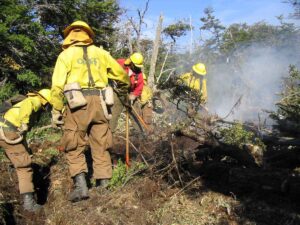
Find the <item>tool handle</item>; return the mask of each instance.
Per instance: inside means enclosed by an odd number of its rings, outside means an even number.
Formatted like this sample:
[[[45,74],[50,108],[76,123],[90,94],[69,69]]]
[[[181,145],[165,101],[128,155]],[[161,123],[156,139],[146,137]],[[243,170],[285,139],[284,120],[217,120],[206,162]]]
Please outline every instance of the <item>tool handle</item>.
[[[130,167],[129,150],[129,113],[127,107],[126,110],[126,151],[125,158],[126,168],[128,169]]]

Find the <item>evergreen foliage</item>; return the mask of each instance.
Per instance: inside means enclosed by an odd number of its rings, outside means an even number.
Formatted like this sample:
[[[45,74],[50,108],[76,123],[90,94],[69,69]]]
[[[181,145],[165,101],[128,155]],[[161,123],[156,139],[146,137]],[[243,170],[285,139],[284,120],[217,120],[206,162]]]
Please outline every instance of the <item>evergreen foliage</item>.
[[[113,38],[115,29],[114,26],[120,14],[120,9],[117,1],[113,0],[90,0],[86,1],[78,0],[73,1],[67,0],[58,1],[54,0],[47,1],[43,0],[34,1],[30,0],[23,1],[19,0],[2,0],[0,6],[0,50],[0,102],[18,93],[25,94],[30,91],[37,90],[44,87],[50,87],[53,68],[57,57],[61,50],[62,32],[65,27],[76,20],[84,20],[92,27],[96,35],[95,43],[109,50],[113,50],[114,44]]]
[[[281,94],[281,100],[276,104],[277,108],[277,111],[272,113],[271,116],[278,124],[280,130],[290,132],[294,132],[299,133],[300,127],[300,72],[298,68],[294,65],[290,65],[289,72],[289,76],[283,80],[283,90]]]
[[[190,29],[190,25],[182,21],[179,21],[175,23],[170,25],[165,28],[164,27],[163,33],[164,33],[169,36],[170,36],[174,43],[176,42],[176,38],[186,35],[187,30]]]
[[[257,137],[255,135],[253,132],[245,130],[242,124],[238,123],[237,123],[232,126],[232,127],[221,130],[221,134],[223,138],[224,143],[242,148],[244,144],[251,144],[260,146],[263,150],[265,147],[262,141]]]

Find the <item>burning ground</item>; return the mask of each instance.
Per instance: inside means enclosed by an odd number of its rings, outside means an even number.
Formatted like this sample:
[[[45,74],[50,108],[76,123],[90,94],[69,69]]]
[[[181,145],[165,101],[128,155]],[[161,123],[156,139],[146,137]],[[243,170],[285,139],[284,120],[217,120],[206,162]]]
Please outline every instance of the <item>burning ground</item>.
[[[37,190],[38,202],[44,205],[44,210],[35,215],[22,211],[17,185],[17,180],[14,170],[4,155],[1,156],[0,211],[0,224],[128,224],[254,224],[300,224],[299,192],[300,180],[298,167],[300,163],[299,146],[291,144],[289,140],[271,139],[259,140],[256,135],[257,127],[250,124],[243,124],[230,123],[223,121],[216,116],[197,114],[192,118],[187,117],[178,124],[170,124],[166,115],[171,115],[166,113],[156,117],[156,124],[160,124],[153,134],[144,140],[131,136],[131,168],[127,171],[123,162],[125,149],[124,133],[121,124],[112,153],[114,165],[114,175],[109,189],[95,188],[93,179],[89,176],[90,199],[76,203],[68,202],[67,197],[72,187],[72,182],[63,153],[58,150],[61,132],[53,129],[36,130],[29,134],[29,148],[32,149],[35,175],[34,180]],[[90,156],[87,148],[86,155],[89,163]]]
[[[124,114],[121,119],[111,152],[114,166],[113,178],[108,189],[95,188],[95,182],[91,176],[92,172],[90,150],[86,148],[86,157],[89,167],[88,179],[90,194],[89,200],[71,204],[67,199],[72,187],[72,180],[69,175],[67,164],[60,146],[61,131],[53,129],[48,126],[35,128],[27,134],[28,147],[32,153],[35,184],[38,202],[45,207],[35,215],[22,210],[14,168],[1,150],[0,163],[2,177],[0,181],[0,224],[73,224],[121,224],[159,224],[164,225],[171,224],[178,225],[185,224],[200,225],[213,224],[218,225],[225,224],[236,225],[240,224],[259,225],[287,225],[300,224],[300,180],[299,101],[299,83],[300,73],[294,67],[290,67],[291,79],[286,82],[283,98],[277,103],[278,111],[269,112],[276,125],[271,129],[261,120],[255,122],[246,122],[228,121],[224,118],[208,113],[205,108],[194,105],[194,93],[178,88],[174,85],[161,90],[154,98],[157,112],[154,117],[154,132],[144,138],[132,129],[130,133],[130,148],[131,166],[127,171],[125,161]],[[228,113],[239,112],[240,108],[246,109],[241,97]],[[253,109],[250,104],[249,113]]]

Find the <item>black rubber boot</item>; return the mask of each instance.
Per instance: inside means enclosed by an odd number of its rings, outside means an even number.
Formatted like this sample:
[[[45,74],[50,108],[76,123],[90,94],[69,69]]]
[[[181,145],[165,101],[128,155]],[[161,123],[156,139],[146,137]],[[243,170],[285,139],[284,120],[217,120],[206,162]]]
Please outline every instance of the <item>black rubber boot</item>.
[[[33,196],[33,193],[26,193],[22,194],[23,196],[23,208],[26,210],[31,212],[35,212],[42,208],[42,206],[36,203],[36,202]]]
[[[81,173],[77,175],[76,175],[74,179],[75,184],[75,188],[71,193],[69,197],[69,201],[74,202],[76,202],[90,198],[89,197],[88,192],[88,188],[86,183],[85,174],[86,173]]]
[[[105,188],[108,188],[110,180],[111,179],[97,179],[96,182],[96,187],[99,188],[103,188],[101,187]]]

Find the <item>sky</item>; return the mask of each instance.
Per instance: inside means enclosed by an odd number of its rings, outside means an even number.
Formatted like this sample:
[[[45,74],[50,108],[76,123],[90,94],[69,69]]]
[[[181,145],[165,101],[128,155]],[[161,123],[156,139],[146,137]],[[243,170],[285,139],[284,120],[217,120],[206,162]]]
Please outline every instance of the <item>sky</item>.
[[[208,7],[212,7],[215,11],[214,15],[219,19],[223,25],[227,26],[233,23],[243,23],[252,24],[256,22],[263,21],[272,24],[279,24],[276,16],[283,15],[287,22],[294,22],[300,25],[300,20],[296,21],[288,19],[289,15],[293,10],[289,4],[283,2],[283,0],[150,0],[149,7],[145,20],[148,27],[144,27],[144,36],[153,37],[155,28],[159,15],[162,13],[164,17],[164,24],[165,26],[181,19],[187,19],[191,18],[193,26],[197,28],[201,26],[200,18],[204,16],[203,10]],[[137,17],[137,9],[144,9],[147,0],[119,0],[122,7],[127,9],[127,15]],[[196,33],[200,29],[195,29]]]
[[[211,112],[215,112],[220,116],[224,116],[229,112],[231,107],[236,103],[239,96],[243,96],[243,100],[239,107],[238,114],[236,111],[231,119],[238,119],[240,120],[257,118],[260,109],[273,109],[275,103],[278,97],[275,93],[280,93],[281,87],[282,77],[286,75],[290,63],[294,64],[299,63],[299,57],[295,57],[293,53],[297,52],[299,47],[297,43],[290,48],[284,49],[275,49],[255,44],[241,50],[246,58],[243,63],[239,64],[240,71],[233,73],[227,64],[232,63],[231,60],[223,62],[208,68],[209,79],[208,80],[208,107]],[[276,17],[282,15],[286,22],[292,22],[300,27],[300,20],[292,20],[288,18],[293,11],[292,5],[282,2],[285,0],[150,0],[149,7],[145,17],[145,21],[148,26],[143,27],[142,35],[152,39],[155,35],[155,31],[159,15],[163,13],[164,19],[163,28],[179,20],[191,18],[194,29],[192,36],[189,31],[185,37],[181,37],[177,42],[176,50],[181,50],[186,51],[191,39],[195,44],[200,36],[199,29],[202,25],[200,18],[204,16],[203,10],[208,7],[212,7],[215,11],[214,16],[220,20],[221,24],[227,27],[234,23],[246,23],[249,25],[263,21],[269,24],[278,25],[279,21]],[[119,0],[122,8],[126,8],[127,11],[121,21],[126,21],[126,16],[129,17],[137,18],[137,9],[144,9],[146,0]],[[222,77],[222,87],[220,87],[220,77]],[[200,37],[205,39],[202,32]],[[244,86],[239,84],[241,83],[247,84]],[[191,68],[184,68],[188,71]],[[252,109],[249,113],[249,108]]]

